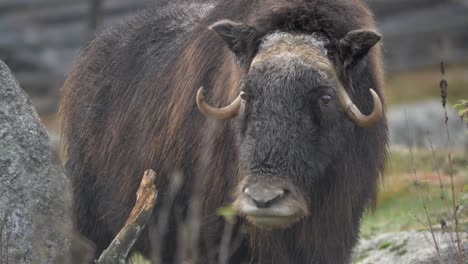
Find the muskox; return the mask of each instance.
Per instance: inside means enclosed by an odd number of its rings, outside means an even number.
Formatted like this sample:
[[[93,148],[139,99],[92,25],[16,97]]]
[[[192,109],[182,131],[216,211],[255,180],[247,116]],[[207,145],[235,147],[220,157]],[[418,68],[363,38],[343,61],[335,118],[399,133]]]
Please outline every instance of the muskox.
[[[230,263],[347,263],[358,237],[360,220],[367,205],[375,199],[379,177],[384,168],[387,151],[387,126],[383,109],[380,35],[376,33],[372,14],[360,0],[226,0],[214,3],[176,4],[144,11],[129,21],[103,32],[85,47],[63,86],[61,106],[66,153],[66,169],[73,183],[75,223],[78,231],[97,245],[97,255],[105,248],[123,225],[135,201],[135,193],[144,170],[152,167],[158,174],[157,184],[160,194],[148,231],[157,225],[162,206],[171,195],[172,207],[168,224],[161,241],[164,263],[176,262],[178,224],[188,218],[192,193],[197,189],[201,212],[201,224],[196,263],[212,263],[218,252],[224,221],[215,211],[221,207],[231,206],[239,217],[232,236],[238,246],[230,252]],[[150,257],[153,239],[149,231],[143,233],[135,249]],[[169,184],[175,171],[180,171],[184,182],[177,194],[171,193]]]

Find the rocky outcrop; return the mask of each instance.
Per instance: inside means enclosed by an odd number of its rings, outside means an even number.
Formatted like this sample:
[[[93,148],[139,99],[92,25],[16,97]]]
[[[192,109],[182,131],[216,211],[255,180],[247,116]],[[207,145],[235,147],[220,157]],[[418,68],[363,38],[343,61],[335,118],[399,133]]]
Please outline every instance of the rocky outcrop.
[[[68,181],[57,161],[50,139],[27,95],[20,87],[5,64],[0,60],[0,236],[0,263],[18,264],[25,263],[68,263],[65,258],[68,254],[70,229],[71,225],[69,209],[71,195]]]

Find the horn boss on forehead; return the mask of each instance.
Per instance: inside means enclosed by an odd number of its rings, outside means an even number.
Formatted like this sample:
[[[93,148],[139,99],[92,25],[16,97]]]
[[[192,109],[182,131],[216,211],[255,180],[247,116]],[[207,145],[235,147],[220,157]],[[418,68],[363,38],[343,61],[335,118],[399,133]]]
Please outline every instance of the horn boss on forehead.
[[[368,115],[364,115],[352,101],[336,72],[335,66],[326,56],[325,41],[318,36],[296,35],[281,32],[271,34],[265,37],[259,48],[259,51],[252,61],[251,66],[281,53],[288,52],[292,53],[302,58],[304,62],[312,64],[317,66],[336,82],[337,86],[337,93],[341,106],[349,119],[361,127],[370,127],[381,119],[383,114],[383,107],[379,97],[373,89],[369,89],[372,96],[374,108],[372,112]],[[201,87],[197,93],[197,105],[201,112],[207,116],[219,119],[226,119],[234,117],[240,109],[240,97],[236,98],[229,106],[222,108],[215,108],[210,106],[203,101],[203,90]],[[226,20],[215,23],[211,28],[218,32],[226,32],[219,29],[227,26],[230,32],[236,32],[235,27],[241,25],[245,34],[252,34],[255,30],[242,24]],[[366,31],[361,30],[352,32],[341,43],[341,49],[348,49],[349,44],[353,40],[366,37]],[[373,38],[364,43],[366,48],[359,48],[354,42],[354,55],[361,55],[376,43],[372,41],[380,39],[372,35]],[[243,52],[237,50],[238,55]],[[242,33],[242,30],[237,31]]]

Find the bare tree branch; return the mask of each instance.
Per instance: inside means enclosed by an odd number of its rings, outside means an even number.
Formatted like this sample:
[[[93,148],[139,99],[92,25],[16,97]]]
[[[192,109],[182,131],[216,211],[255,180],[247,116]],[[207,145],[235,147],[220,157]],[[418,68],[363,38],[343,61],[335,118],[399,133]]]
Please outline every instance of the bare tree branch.
[[[154,184],[154,181],[156,177],[156,173],[152,170],[147,170],[144,174],[143,178],[137,193],[137,198],[135,206],[131,212],[124,226],[106,250],[102,254],[96,263],[101,264],[112,264],[116,263],[125,264],[129,252],[132,247],[147,223],[152,213],[157,198],[158,192]]]

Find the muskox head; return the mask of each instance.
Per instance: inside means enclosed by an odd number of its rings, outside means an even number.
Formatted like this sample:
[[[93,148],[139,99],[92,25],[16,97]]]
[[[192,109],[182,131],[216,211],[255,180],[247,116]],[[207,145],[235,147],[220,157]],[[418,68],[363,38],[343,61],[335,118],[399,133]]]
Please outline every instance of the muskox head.
[[[353,103],[345,89],[335,65],[329,58],[327,48],[329,40],[324,36],[317,33],[311,34],[280,32],[260,33],[254,28],[246,25],[223,20],[209,27],[218,34],[235,54],[240,64],[248,69],[242,81],[238,98],[228,106],[223,108],[213,108],[203,101],[203,89],[198,90],[197,104],[201,112],[210,117],[225,119],[237,116],[238,120],[239,168],[241,177],[235,194],[234,207],[240,215],[256,226],[264,228],[287,227],[306,217],[315,215],[310,210],[311,194],[319,188],[316,183],[322,177],[326,177],[326,169],[339,160],[342,147],[353,132],[353,126],[370,127],[382,118],[382,105],[376,93],[371,89],[374,106],[373,112],[369,115],[363,115]],[[339,54],[343,67],[350,67],[366,54],[381,38],[376,32],[365,30],[356,30],[348,33],[338,44]]]

